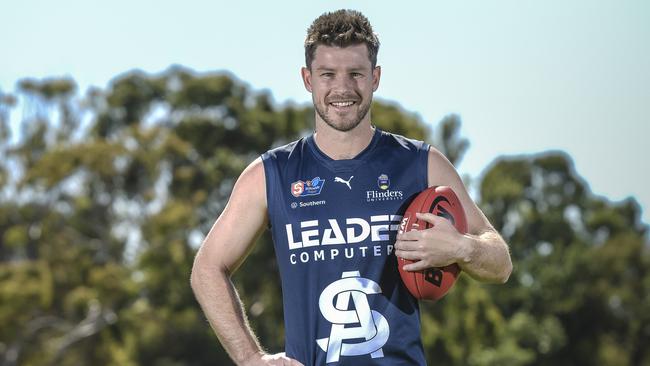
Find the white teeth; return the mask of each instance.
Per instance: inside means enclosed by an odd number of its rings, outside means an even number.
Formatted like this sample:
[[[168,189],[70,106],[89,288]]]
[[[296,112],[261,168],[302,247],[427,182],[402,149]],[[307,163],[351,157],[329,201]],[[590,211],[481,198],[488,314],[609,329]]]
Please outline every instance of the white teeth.
[[[332,102],[331,104],[337,107],[344,107],[349,106],[355,103],[351,101],[347,101],[349,102]]]

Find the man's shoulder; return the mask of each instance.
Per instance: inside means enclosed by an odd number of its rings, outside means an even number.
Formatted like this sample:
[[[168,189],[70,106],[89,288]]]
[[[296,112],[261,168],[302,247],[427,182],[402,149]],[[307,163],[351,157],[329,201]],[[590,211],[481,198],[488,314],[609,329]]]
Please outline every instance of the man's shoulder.
[[[421,150],[429,150],[429,144],[423,141],[411,138],[406,137],[402,135],[382,130],[381,131],[384,142],[384,144],[393,147],[402,148],[408,150],[412,150],[416,151]]]
[[[286,159],[293,154],[296,150],[300,150],[304,143],[305,137],[297,140],[272,148],[265,152],[261,157],[263,161],[271,159],[274,160],[281,160]]]

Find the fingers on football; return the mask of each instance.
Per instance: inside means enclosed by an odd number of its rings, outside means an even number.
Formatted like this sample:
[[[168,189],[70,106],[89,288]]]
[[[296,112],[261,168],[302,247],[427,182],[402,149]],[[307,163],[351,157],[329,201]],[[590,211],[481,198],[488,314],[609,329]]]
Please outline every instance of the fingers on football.
[[[423,220],[431,224],[436,224],[434,223],[439,222],[440,217],[431,213],[422,213],[418,212],[417,214],[416,212],[416,217],[421,220]]]
[[[414,251],[396,250],[395,255],[400,258],[410,260],[420,260],[421,256],[418,252]]]
[[[451,221],[447,218],[430,213],[417,213],[418,218],[422,220],[426,221],[432,225],[432,227],[440,226],[444,227],[445,226],[453,227],[453,225]]]
[[[427,267],[424,261],[420,260],[420,261],[414,263],[408,264],[403,266],[403,269],[407,271],[412,272],[423,270],[427,268]]]
[[[410,240],[397,240],[395,243],[395,249],[398,250],[405,251],[409,251],[422,250],[422,244],[418,241],[414,240],[408,241]]]
[[[398,240],[406,241],[411,240],[416,240],[420,237],[421,233],[420,232],[416,230],[412,230],[412,231],[401,233],[398,234],[396,238]]]

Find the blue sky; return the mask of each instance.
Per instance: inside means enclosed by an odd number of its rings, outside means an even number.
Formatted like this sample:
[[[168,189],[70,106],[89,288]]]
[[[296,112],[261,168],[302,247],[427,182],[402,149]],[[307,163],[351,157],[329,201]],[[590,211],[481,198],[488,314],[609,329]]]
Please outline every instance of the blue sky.
[[[377,62],[382,66],[382,81],[376,96],[400,103],[405,110],[417,112],[425,122],[436,123],[447,114],[456,113],[463,119],[462,133],[472,144],[460,167],[460,172],[476,178],[497,156],[539,152],[557,148],[572,155],[577,169],[596,193],[616,200],[634,195],[642,205],[645,222],[650,222],[649,164],[650,114],[650,1],[538,1],[522,0],[500,1],[274,1],[87,1],[75,0],[49,1],[25,0],[0,3],[0,91],[11,92],[21,77],[71,76],[78,82],[82,93],[91,85],[106,87],[112,77],[135,68],[154,73],[162,71],[173,64],[180,64],[201,72],[228,70],[255,89],[270,89],[277,103],[311,101],[298,76],[304,60],[302,44],[308,24],[324,11],[346,8],[361,10],[370,19],[382,43]]]

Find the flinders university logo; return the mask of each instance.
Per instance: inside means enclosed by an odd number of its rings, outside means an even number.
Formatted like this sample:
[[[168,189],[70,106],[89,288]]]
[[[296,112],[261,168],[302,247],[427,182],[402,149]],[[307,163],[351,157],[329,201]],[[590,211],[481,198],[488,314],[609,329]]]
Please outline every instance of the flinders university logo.
[[[388,175],[384,174],[381,174],[378,178],[378,187],[382,190],[386,190],[388,189],[390,185],[390,181]]]
[[[402,200],[404,197],[403,191],[399,190],[390,190],[390,180],[387,174],[380,174],[377,179],[377,185],[380,190],[370,190],[366,191],[366,198],[367,202],[389,201],[394,200]]]
[[[321,294],[319,300],[320,310],[324,318],[332,324],[330,336],[316,340],[317,344],[323,351],[327,352],[326,363],[338,362],[341,356],[357,356],[369,354],[373,358],[380,358],[384,357],[382,349],[389,337],[389,326],[385,316],[370,308],[367,296],[381,293],[381,289],[377,283],[369,279],[360,277],[360,271],[342,272],[342,278],[328,285]]]

